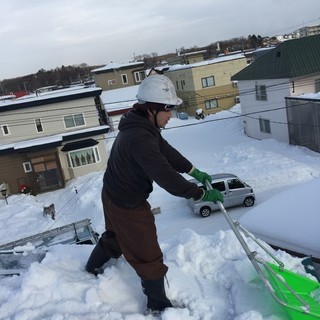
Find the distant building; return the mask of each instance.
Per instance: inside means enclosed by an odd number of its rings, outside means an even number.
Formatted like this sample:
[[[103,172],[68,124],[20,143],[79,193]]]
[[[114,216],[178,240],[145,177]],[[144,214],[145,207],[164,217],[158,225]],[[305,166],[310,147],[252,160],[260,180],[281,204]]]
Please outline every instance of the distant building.
[[[207,50],[200,50],[202,51],[198,51],[186,53],[181,53],[177,52],[176,56],[168,58],[166,62],[170,65],[181,64],[191,64],[199,62],[204,61],[204,56],[207,52]]]
[[[316,35],[320,34],[320,25],[316,25],[312,26],[308,26],[301,28],[298,30],[299,36],[300,38],[305,37]]]
[[[247,64],[249,64],[253,62],[257,59],[261,57],[267,53],[271,50],[274,49],[274,46],[269,46],[269,47],[254,49],[256,50],[248,50],[244,51],[244,53],[247,59]]]
[[[17,98],[15,94],[11,94],[7,95],[3,95],[1,96],[0,94],[0,103],[3,102],[11,101],[16,99]],[[1,103],[0,105],[1,107]]]
[[[185,112],[193,116],[198,109],[202,109],[205,116],[206,115],[230,108],[237,102],[238,90],[237,81],[231,82],[231,76],[232,76],[247,66],[247,59],[243,53],[226,55],[213,59],[191,64],[169,66],[171,67],[163,73],[170,78],[175,86],[178,96],[183,100],[183,104],[177,108],[179,112]]]
[[[145,77],[146,77],[145,66],[144,62],[131,62],[129,63],[110,63],[103,67],[98,68],[91,71],[96,85],[104,91],[128,87],[140,84]]]

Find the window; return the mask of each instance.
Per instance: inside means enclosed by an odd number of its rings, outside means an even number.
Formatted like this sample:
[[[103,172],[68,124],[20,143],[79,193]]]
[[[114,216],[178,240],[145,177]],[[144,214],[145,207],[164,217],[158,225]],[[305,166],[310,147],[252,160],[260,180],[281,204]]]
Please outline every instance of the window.
[[[73,168],[78,167],[84,166],[100,162],[100,158],[99,154],[98,149],[97,147],[91,147],[89,148],[81,149],[69,152],[67,156],[68,162],[68,166]]]
[[[38,118],[36,120],[35,118],[35,123],[37,132],[43,132],[43,128],[42,125],[41,120],[42,119]]]
[[[231,180],[227,180],[228,185],[230,190],[234,189],[245,188],[245,186],[242,182],[237,179],[229,179]]]
[[[260,118],[259,120],[260,130],[261,132],[270,133],[271,133],[270,124],[270,120],[268,120]]]
[[[121,75],[122,81],[123,84],[127,84],[128,82],[128,78],[126,74],[123,74]]]
[[[213,109],[218,107],[218,104],[217,99],[212,99],[210,100],[206,100],[205,103],[205,108],[206,110]]]
[[[64,116],[64,121],[66,129],[67,128],[71,128],[80,126],[84,126],[85,124],[83,114],[74,114],[76,115]]]
[[[256,100],[267,100],[267,96],[266,87],[265,85],[257,85],[255,86],[256,96]]]
[[[211,77],[202,78],[201,80],[203,89],[204,88],[212,86],[215,86],[215,81],[214,76],[209,76]]]
[[[142,82],[142,80],[144,80],[146,76],[145,77],[145,72],[143,71],[136,71],[138,72],[134,72],[135,81],[138,82]]]
[[[221,182],[216,182],[211,184],[213,188],[219,190],[221,192],[225,191],[226,189],[225,190],[225,185],[224,181],[219,181]]]
[[[4,135],[10,135],[10,133],[8,125],[3,125],[1,126],[3,134]]]
[[[24,172],[26,173],[34,171],[32,169],[31,163],[29,162],[24,162],[23,164]]]

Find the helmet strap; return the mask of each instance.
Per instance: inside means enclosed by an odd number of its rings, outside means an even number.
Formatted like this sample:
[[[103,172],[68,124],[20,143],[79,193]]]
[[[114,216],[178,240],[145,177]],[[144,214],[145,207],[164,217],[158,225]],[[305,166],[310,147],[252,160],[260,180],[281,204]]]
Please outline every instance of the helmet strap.
[[[153,116],[153,120],[155,125],[159,130],[160,128],[158,126],[157,116],[159,112],[159,110],[148,109],[150,116],[152,115]]]

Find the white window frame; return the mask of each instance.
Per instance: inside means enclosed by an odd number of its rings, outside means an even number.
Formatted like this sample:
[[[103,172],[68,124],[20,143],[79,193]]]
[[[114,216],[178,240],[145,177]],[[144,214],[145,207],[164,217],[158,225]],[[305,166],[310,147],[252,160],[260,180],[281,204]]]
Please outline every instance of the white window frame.
[[[127,74],[121,74],[121,79],[123,84],[128,84],[128,78]]]
[[[203,103],[205,103],[205,109],[207,110],[214,109],[218,107],[218,100],[216,99],[209,99],[211,100],[207,100]]]
[[[65,128],[66,129],[71,129],[77,127],[82,127],[86,126],[84,114],[82,113],[79,113],[75,114],[63,116],[63,120]],[[69,118],[72,117],[73,123],[73,125],[71,126],[67,126],[66,123],[66,118]],[[80,115],[81,115],[83,122],[83,124],[78,124],[77,126],[76,120],[77,122],[76,117]]]
[[[259,122],[260,132],[264,132],[265,133],[271,134],[271,131],[270,120],[261,118],[259,118]]]
[[[10,127],[6,124],[2,125],[1,126],[2,132],[4,136],[9,136],[11,134],[9,128]]]
[[[24,162],[23,165],[24,171],[25,173],[32,172],[33,170],[31,163],[32,162]]]
[[[101,158],[98,147],[96,146],[92,146],[94,147],[90,147],[69,151],[67,154],[67,159],[68,167],[71,168],[78,168],[94,164],[101,162]],[[89,154],[90,160],[92,156],[94,161],[90,162],[89,162],[87,157]],[[77,161],[76,159],[77,155],[79,160],[79,165],[77,165]],[[88,150],[92,150],[91,154],[88,153]],[[82,155],[84,159],[81,160]],[[86,152],[88,154],[85,156]]]
[[[265,101],[267,100],[267,90],[266,85],[255,85],[255,88],[256,100]]]
[[[202,88],[205,88],[215,86],[215,77],[212,75],[207,77],[201,78]]]
[[[134,71],[134,76],[136,84],[137,83],[142,82],[146,77],[145,71],[136,71],[135,73]]]
[[[34,119],[36,130],[39,134],[40,133],[44,132],[43,126],[42,123],[41,118],[36,118]],[[39,122],[39,124],[37,124],[37,119]],[[41,130],[39,130],[39,127],[41,127]]]

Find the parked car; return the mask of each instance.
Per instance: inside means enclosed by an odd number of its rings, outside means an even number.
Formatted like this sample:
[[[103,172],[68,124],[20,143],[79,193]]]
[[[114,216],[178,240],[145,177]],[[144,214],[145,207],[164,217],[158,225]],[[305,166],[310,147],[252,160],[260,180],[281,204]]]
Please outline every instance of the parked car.
[[[238,177],[236,175],[228,173],[223,173],[219,174],[215,174],[211,175],[212,179],[212,187],[220,191],[224,198],[224,204],[223,202],[225,208],[234,206],[243,205],[250,207],[254,205],[255,200],[255,196],[252,188]],[[220,209],[218,205],[212,202],[201,201],[201,200],[196,201],[195,202],[193,198],[189,199],[189,204],[192,209],[194,213],[199,214],[203,217],[208,217],[212,211]],[[198,185],[202,188],[207,189],[194,179],[189,181],[199,184]]]

